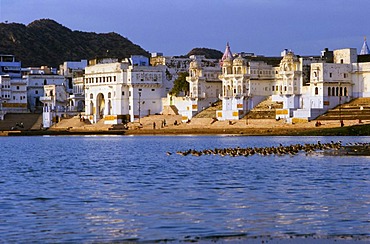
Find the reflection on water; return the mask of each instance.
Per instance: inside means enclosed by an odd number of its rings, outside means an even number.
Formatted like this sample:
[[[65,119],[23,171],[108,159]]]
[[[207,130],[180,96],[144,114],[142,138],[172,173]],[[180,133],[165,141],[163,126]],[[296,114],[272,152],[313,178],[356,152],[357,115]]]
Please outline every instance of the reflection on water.
[[[43,242],[77,242],[137,240],[185,240],[189,238],[221,236],[280,236],[285,234],[294,235],[349,235],[369,237],[370,182],[368,157],[330,157],[319,154],[306,155],[302,153],[295,156],[276,156],[222,157],[210,155],[200,157],[172,155],[168,157],[165,152],[192,149],[201,150],[211,148],[276,146],[280,144],[309,143],[337,141],[350,142],[369,142],[370,138],[344,137],[340,138],[312,137],[244,137],[213,136],[149,137],[126,137],[122,136],[106,137],[97,136],[77,137],[38,137],[0,138],[2,147],[0,170],[0,237],[7,242],[26,242],[31,239]]]

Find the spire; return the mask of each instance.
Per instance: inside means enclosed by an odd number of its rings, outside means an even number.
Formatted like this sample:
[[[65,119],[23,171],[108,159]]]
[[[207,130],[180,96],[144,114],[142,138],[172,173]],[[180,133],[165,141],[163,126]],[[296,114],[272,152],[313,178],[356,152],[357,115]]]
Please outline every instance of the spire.
[[[367,46],[366,35],[364,38],[364,42],[362,47],[361,50],[360,55],[365,55],[370,54],[370,51],[368,45]]]
[[[229,42],[227,42],[225,51],[220,62],[221,66],[222,66],[224,60],[228,58],[232,60],[233,60],[233,56],[231,51],[230,49]]]

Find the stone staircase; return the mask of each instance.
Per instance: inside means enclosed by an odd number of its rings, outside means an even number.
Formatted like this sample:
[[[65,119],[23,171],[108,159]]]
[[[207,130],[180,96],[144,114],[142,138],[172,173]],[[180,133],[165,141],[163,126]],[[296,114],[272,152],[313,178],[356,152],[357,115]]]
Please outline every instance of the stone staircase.
[[[218,101],[214,103],[209,107],[200,112],[193,117],[193,119],[196,118],[215,118],[216,116],[216,110],[222,110],[222,101]]]
[[[35,128],[39,130],[42,122],[42,114],[36,113],[8,113],[7,115],[6,113],[4,120],[0,120],[0,130],[29,130]],[[21,125],[21,124],[23,123],[23,129]]]
[[[36,121],[30,129],[31,130],[40,130],[42,128],[43,120],[43,114],[40,114],[38,117],[37,121]]]
[[[170,115],[179,115],[179,112],[176,106],[175,105],[171,105],[169,106],[164,106],[163,113],[163,114]]]
[[[352,100],[348,103],[343,104],[336,107],[328,111],[324,114],[316,118],[316,120],[366,120],[370,120],[370,98],[358,98]]]
[[[276,113],[276,109],[281,109],[283,108],[283,104],[282,103],[274,102],[272,101],[272,97],[270,96],[265,100],[260,103],[254,108],[245,116],[243,117],[247,117],[250,119],[275,119]]]

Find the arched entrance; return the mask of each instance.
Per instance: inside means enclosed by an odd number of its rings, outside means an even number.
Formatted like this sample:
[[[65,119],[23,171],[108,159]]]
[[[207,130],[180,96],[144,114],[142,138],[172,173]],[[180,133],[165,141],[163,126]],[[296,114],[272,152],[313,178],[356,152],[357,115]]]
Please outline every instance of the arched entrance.
[[[95,111],[94,110],[94,105],[92,101],[90,103],[90,113],[88,114],[93,115]]]
[[[102,119],[104,115],[105,103],[104,95],[101,93],[100,92],[97,96],[97,104],[96,102],[97,106],[96,113],[97,113],[96,115],[97,119]]]

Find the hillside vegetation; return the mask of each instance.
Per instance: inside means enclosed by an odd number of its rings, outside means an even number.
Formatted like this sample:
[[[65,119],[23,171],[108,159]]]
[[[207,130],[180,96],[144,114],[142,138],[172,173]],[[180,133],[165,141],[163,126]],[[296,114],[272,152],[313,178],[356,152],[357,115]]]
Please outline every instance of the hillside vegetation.
[[[0,54],[11,54],[15,55],[17,60],[21,61],[23,67],[46,65],[56,67],[66,61],[78,61],[82,59],[92,59],[98,57],[104,57],[106,56],[120,58],[130,57],[132,55],[140,55],[149,56],[149,53],[139,46],[118,34],[113,32],[109,33],[99,34],[91,32],[73,31],[54,21],[49,19],[40,19],[26,25],[15,23],[0,23]]]

